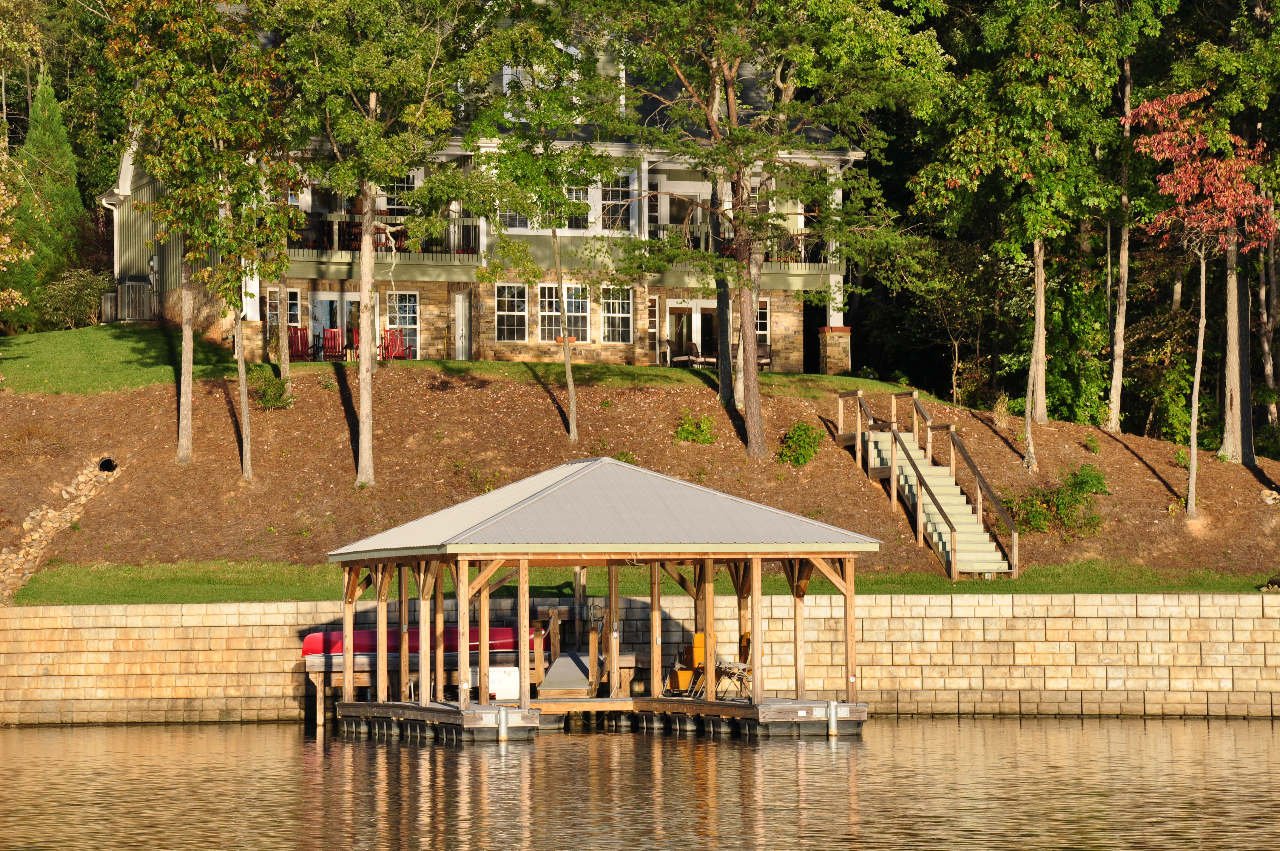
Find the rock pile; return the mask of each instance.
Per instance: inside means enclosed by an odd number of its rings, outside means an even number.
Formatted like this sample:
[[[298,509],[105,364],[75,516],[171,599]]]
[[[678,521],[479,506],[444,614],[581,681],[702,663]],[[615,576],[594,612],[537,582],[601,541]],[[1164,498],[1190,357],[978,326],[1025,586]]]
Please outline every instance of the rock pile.
[[[23,533],[16,551],[11,547],[0,548],[0,605],[7,605],[20,588],[24,586],[43,561],[45,555],[55,536],[75,523],[82,516],[85,506],[106,484],[119,476],[122,470],[112,464],[112,472],[101,471],[99,460],[93,460],[73,479],[71,484],[60,489],[63,505],[54,507],[44,505],[27,516],[22,523]]]

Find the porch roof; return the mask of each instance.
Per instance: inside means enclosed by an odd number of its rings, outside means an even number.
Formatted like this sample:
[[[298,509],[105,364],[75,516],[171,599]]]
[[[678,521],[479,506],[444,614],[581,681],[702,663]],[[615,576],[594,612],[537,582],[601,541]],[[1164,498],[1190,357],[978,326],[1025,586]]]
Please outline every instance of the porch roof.
[[[330,562],[342,562],[435,556],[486,555],[561,557],[598,555],[611,560],[722,556],[726,558],[756,555],[769,559],[808,556],[851,556],[854,552],[879,550],[879,540],[608,458],[597,458],[570,462],[330,552]]]

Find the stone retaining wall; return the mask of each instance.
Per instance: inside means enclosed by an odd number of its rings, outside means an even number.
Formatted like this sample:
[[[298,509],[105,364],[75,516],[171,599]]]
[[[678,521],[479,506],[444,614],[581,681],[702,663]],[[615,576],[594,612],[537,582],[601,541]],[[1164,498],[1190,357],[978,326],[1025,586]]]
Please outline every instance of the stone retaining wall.
[[[1280,595],[1018,595],[866,596],[858,599],[858,650],[860,697],[878,714],[1006,714],[1204,716],[1280,716]],[[340,628],[341,609],[336,602],[189,605],[183,606],[0,607],[0,724],[301,719],[310,705],[300,654],[302,638],[311,631]],[[811,696],[835,697],[843,695],[843,599],[814,595],[806,605],[807,683]],[[792,688],[791,600],[786,597],[765,598],[765,693],[788,696]],[[693,601],[687,597],[664,597],[664,668],[692,632]],[[628,599],[623,616],[623,646],[648,664],[648,600]],[[723,656],[733,655],[737,637],[736,603],[728,597],[717,599],[716,618]],[[362,629],[373,625],[372,602],[361,601],[357,616]],[[495,620],[509,615],[510,600],[493,600]]]

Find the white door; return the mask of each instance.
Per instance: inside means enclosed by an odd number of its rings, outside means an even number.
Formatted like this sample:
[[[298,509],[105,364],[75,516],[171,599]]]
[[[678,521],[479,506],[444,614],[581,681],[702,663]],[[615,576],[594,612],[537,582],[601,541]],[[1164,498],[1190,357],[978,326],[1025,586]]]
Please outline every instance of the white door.
[[[454,332],[454,360],[471,360],[471,326],[470,293],[465,291],[454,293],[454,320],[453,324]]]

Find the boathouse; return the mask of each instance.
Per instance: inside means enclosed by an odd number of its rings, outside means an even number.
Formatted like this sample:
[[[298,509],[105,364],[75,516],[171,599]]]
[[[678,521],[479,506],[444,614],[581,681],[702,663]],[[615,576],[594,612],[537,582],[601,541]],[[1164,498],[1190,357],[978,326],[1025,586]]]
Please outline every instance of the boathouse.
[[[340,649],[328,644],[329,671],[341,670],[342,699],[335,708],[340,724],[403,724],[415,730],[473,738],[512,737],[559,724],[570,712],[616,713],[648,723],[729,725],[754,735],[854,732],[867,714],[857,703],[856,665],[846,664],[845,699],[837,704],[805,699],[804,599],[812,575],[823,575],[844,597],[846,613],[854,611],[854,569],[857,553],[878,550],[878,540],[606,457],[567,463],[333,551],[329,559],[342,565],[345,606]],[[795,698],[765,698],[763,683],[762,573],[766,564],[782,570],[794,601]],[[646,689],[634,696],[621,671],[618,574],[623,566],[647,566],[650,582],[649,660]],[[608,600],[599,618],[588,613],[580,570],[575,571],[575,607],[566,613],[552,612],[548,639],[531,629],[529,570],[533,567],[607,568]],[[686,668],[698,670],[698,689],[663,670],[660,581],[665,573],[696,600],[697,655]],[[721,570],[730,576],[738,605],[740,653],[717,652],[715,629],[715,576]],[[371,700],[357,701],[359,640],[354,628],[355,602],[369,588],[376,596],[376,630],[365,677]],[[395,644],[397,693],[392,695],[387,597],[398,580],[400,600],[408,600],[410,576],[416,586],[420,624],[410,624],[411,607],[402,604]],[[490,595],[512,579],[517,584],[516,625],[495,643],[490,622]],[[518,690],[510,702],[491,701],[490,670],[496,653],[517,668]],[[586,654],[560,654],[561,633],[571,622],[575,636],[590,632]],[[446,573],[457,601],[457,632],[446,637],[443,600]],[[845,617],[845,660],[855,659],[854,620]],[[478,641],[472,640],[471,600],[478,597]],[[734,679],[737,695],[721,696],[720,677]],[[455,680],[446,680],[446,656],[454,658]],[[572,681],[575,667],[583,672],[580,691]],[[446,702],[446,686],[455,683],[457,696]],[[543,685],[536,699],[532,695],[535,673]],[[553,672],[545,671],[548,640]],[[479,683],[471,682],[473,655]],[[478,686],[476,706],[471,701],[472,686]]]

